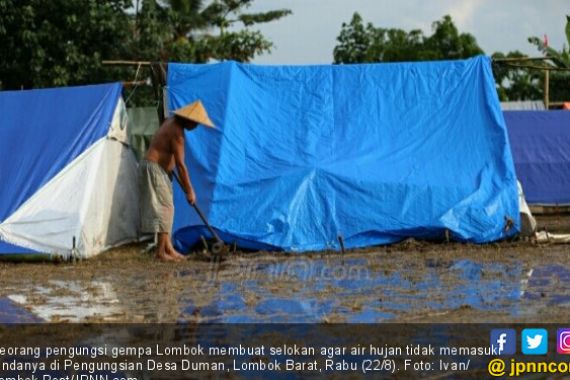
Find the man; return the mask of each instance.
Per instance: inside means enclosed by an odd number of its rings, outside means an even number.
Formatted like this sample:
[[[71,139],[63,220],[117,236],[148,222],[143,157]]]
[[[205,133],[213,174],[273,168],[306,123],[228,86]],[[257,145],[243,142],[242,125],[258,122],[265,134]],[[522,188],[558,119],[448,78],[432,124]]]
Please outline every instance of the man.
[[[201,102],[199,100],[175,111],[173,116],[165,120],[153,137],[145,156],[140,165],[141,207],[141,227],[143,233],[154,233],[158,234],[157,258],[164,261],[178,261],[185,258],[173,248],[170,235],[171,234],[174,212],[172,182],[172,171],[176,167],[181,184],[187,200],[193,205],[197,199],[184,160],[185,130],[191,131],[200,124],[213,128],[214,126]]]

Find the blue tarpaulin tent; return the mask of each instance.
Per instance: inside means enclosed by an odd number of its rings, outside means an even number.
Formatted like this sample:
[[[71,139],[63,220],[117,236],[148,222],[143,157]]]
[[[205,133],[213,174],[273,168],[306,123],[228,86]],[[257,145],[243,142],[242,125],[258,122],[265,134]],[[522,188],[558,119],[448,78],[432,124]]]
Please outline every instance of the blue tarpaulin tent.
[[[507,124],[517,176],[522,184],[528,204],[549,205],[570,205],[570,112],[566,111],[505,111],[504,116]]]
[[[168,64],[168,100],[171,111],[201,98],[218,129],[200,128],[186,134],[186,159],[198,196],[198,202],[224,240],[252,248],[277,249],[296,251],[338,249],[338,236],[342,235],[348,248],[395,242],[408,237],[440,239],[448,229],[454,239],[479,243],[493,241],[516,233],[519,228],[519,210],[516,179],[505,125],[497,96],[489,58],[478,57],[467,60],[412,63],[307,66],[260,66],[230,62],[208,65]],[[176,185],[174,237],[178,248],[186,250],[205,232],[193,210],[187,205],[180,189]],[[505,228],[507,220],[513,220],[513,228]]]
[[[137,199],[136,162],[132,153],[124,146],[128,143],[120,83],[111,84],[23,91],[10,91],[0,92],[0,241],[0,254],[16,254],[37,252],[70,256],[74,250],[77,255],[87,257],[120,243],[138,238],[138,205],[132,201]]]

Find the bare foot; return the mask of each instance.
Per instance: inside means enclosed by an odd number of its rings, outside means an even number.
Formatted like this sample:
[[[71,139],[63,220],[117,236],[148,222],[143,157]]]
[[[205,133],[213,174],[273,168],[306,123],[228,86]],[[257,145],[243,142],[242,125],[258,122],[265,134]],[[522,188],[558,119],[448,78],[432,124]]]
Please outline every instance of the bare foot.
[[[178,252],[174,250],[168,252],[168,255],[174,259],[174,260],[179,261],[186,260],[186,257]]]
[[[176,251],[172,245],[173,244],[169,244],[166,249],[167,253],[168,254],[172,257],[176,258],[178,260],[186,260],[186,256],[183,255]]]
[[[178,261],[177,259],[169,255],[165,252],[161,253],[157,252],[157,253],[155,256],[158,260],[167,262],[171,262]]]

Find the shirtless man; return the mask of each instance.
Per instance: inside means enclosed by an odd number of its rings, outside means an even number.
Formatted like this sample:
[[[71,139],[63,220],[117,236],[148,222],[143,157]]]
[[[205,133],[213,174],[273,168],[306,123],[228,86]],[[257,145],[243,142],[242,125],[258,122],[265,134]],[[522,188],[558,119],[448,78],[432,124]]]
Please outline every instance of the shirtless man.
[[[214,126],[201,102],[197,101],[175,111],[173,116],[165,120],[153,137],[144,159],[140,162],[141,225],[142,233],[158,233],[157,258],[164,261],[178,261],[185,258],[173,248],[170,236],[172,227],[174,212],[172,182],[172,171],[176,168],[187,200],[193,205],[197,199],[184,160],[185,135],[184,130],[194,130],[199,124],[214,128]]]

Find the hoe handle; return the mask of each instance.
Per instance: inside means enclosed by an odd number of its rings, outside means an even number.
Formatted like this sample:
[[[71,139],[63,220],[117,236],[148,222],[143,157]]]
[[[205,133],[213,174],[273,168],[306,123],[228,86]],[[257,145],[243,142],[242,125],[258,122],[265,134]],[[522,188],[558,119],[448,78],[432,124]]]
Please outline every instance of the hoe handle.
[[[213,236],[215,239],[217,243],[221,243],[222,241],[217,234],[213,228],[211,227],[198,205],[194,203],[192,205],[194,209],[197,213],[202,221]],[[182,187],[181,182],[176,172],[174,171],[172,172],[173,176],[181,187]]]
[[[215,231],[210,225],[206,219],[200,208],[196,205],[198,204],[194,204],[192,205],[202,221],[208,229],[209,231],[214,237],[217,242],[221,242],[221,240]]]

